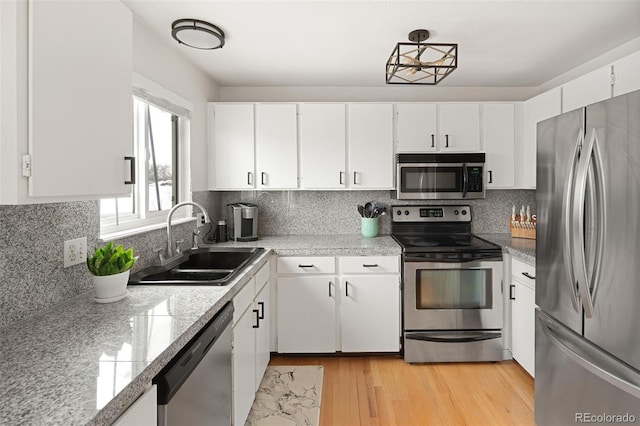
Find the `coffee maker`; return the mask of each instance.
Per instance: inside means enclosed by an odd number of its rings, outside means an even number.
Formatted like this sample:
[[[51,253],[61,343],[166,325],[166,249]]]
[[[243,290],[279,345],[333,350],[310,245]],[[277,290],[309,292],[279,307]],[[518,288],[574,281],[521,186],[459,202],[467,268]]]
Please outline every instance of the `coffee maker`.
[[[227,205],[228,213],[228,232],[230,240],[239,241],[254,241],[258,239],[258,206],[247,203],[233,203]]]

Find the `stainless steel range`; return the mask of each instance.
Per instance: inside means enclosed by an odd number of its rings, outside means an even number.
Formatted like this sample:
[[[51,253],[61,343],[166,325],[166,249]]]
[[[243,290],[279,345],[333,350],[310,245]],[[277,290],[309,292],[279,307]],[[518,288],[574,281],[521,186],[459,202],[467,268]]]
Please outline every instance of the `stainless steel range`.
[[[497,361],[503,359],[503,277],[502,252],[499,246],[471,234],[471,210],[468,205],[446,206],[411,205],[395,205],[392,212],[392,237],[403,247],[403,315],[404,359],[408,362],[442,362]]]

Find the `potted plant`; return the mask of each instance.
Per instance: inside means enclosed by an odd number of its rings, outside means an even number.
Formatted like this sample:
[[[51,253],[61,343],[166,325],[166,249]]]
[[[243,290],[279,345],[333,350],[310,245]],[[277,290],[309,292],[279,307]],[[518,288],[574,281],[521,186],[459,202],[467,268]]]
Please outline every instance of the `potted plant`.
[[[108,242],[101,248],[96,247],[92,256],[88,257],[87,264],[89,270],[93,276],[93,280],[95,292],[95,301],[99,303],[108,303],[117,301],[125,298],[128,294],[126,288],[128,282],[130,270],[136,262],[138,258],[133,256],[133,249],[124,250],[122,246],[120,245],[114,247],[113,242]]]

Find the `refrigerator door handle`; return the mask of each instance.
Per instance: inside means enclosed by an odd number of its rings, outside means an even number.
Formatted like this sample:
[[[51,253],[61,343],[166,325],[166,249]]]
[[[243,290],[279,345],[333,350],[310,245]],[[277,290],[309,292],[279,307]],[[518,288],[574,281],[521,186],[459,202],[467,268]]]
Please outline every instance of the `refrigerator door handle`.
[[[580,312],[580,305],[575,285],[576,279],[573,267],[573,253],[574,251],[572,233],[572,206],[574,194],[575,180],[575,172],[577,167],[580,148],[584,143],[584,135],[582,131],[578,135],[573,154],[571,158],[571,165],[567,183],[565,187],[563,201],[563,210],[564,214],[562,220],[562,228],[564,232],[564,238],[563,251],[565,270],[567,277],[567,282],[569,286],[569,292],[572,305],[576,312]]]
[[[537,317],[540,321],[542,331],[550,341],[558,347],[562,352],[587,371],[614,386],[622,391],[635,397],[640,399],[640,376],[620,361],[608,355],[602,354],[598,348],[584,347],[586,341],[581,337],[576,335],[572,332],[563,330],[556,326],[543,314],[538,313]],[[588,353],[592,353],[591,357]],[[597,364],[592,361],[599,362]]]
[[[585,250],[584,215],[584,211],[586,195],[586,187],[589,169],[592,159],[596,137],[594,130],[582,148],[575,176],[575,198],[571,207],[572,212],[571,229],[573,236],[573,260],[574,272],[578,283],[578,287],[586,318],[592,318],[593,314],[593,303],[589,286],[590,282],[587,271],[586,256]]]

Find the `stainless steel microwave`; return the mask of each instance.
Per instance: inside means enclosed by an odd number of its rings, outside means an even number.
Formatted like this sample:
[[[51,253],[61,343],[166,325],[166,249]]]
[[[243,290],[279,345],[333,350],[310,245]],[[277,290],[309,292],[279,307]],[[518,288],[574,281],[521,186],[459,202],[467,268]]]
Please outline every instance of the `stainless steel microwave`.
[[[404,154],[397,154],[396,163],[397,181],[396,198],[408,200],[413,199],[483,199],[486,195],[485,191],[486,173],[484,153],[408,153]]]

